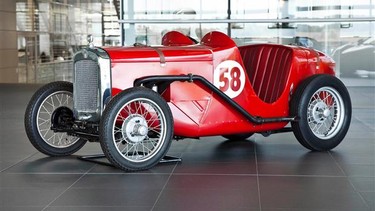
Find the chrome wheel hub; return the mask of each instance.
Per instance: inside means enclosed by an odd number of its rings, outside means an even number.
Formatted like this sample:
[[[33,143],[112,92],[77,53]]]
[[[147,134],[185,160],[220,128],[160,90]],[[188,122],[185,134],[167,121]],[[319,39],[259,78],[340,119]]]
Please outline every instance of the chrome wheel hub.
[[[148,132],[148,126],[147,122],[144,117],[138,114],[133,114],[128,116],[122,124],[122,134],[125,139],[131,143],[135,144],[140,142],[144,140],[147,136]]]
[[[323,112],[323,116],[326,118],[331,115],[331,113],[329,109],[327,107]]]
[[[311,112],[313,113],[311,114],[313,118],[316,123],[321,123],[325,121],[327,117],[329,117],[331,113],[328,107],[324,102],[321,101],[316,103]]]

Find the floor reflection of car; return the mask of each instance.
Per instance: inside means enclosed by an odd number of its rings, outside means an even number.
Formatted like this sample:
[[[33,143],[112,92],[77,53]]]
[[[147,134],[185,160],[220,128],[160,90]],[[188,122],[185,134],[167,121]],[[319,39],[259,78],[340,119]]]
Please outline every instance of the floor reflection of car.
[[[369,37],[371,38],[363,39],[359,40],[356,44],[348,44],[341,46],[334,51],[332,55],[333,59],[335,60],[337,65],[337,69],[340,73],[340,77],[347,78],[354,78],[352,77],[359,78],[375,78],[375,37]]]

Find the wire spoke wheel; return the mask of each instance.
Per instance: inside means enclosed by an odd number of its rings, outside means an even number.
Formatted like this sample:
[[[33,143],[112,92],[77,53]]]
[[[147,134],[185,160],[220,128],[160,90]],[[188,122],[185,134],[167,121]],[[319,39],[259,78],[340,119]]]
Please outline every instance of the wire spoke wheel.
[[[42,139],[49,145],[56,148],[64,148],[69,147],[75,144],[80,138],[74,136],[70,136],[66,133],[57,133],[51,130],[51,126],[52,122],[51,123],[52,116],[55,110],[59,108],[64,107],[68,108],[72,110],[73,104],[73,100],[72,93],[65,91],[60,91],[53,93],[44,99],[39,108],[37,114],[37,129]]]
[[[310,100],[310,102],[307,111],[307,118],[308,124],[312,132],[318,137],[322,139],[329,139],[336,135],[341,127],[343,123],[345,110],[343,100],[338,91],[330,87],[322,87],[314,93]]]
[[[344,84],[334,76],[321,74],[312,76],[301,83],[293,95],[290,105],[290,115],[298,117],[298,121],[291,122],[293,132],[299,142],[305,147],[314,151],[326,151],[335,148],[344,138],[349,128],[351,119],[351,102],[349,94]]]
[[[68,127],[67,123],[59,120],[66,118],[70,119],[72,122],[73,116],[72,107],[73,109],[73,83],[59,81],[47,84],[43,86],[35,92],[26,109],[25,116],[25,127],[26,133],[30,141],[36,149],[45,154],[51,156],[62,156],[71,155],[83,147],[87,140],[74,136],[69,135],[65,132],[56,132],[51,129],[52,123],[56,123],[55,120],[62,125]]]
[[[146,161],[155,155],[159,151],[165,140],[166,132],[165,128],[166,126],[166,118],[161,109],[156,103],[148,99],[142,98],[137,98],[124,105],[117,114],[117,118],[113,121],[113,138],[118,152],[122,154],[125,159],[134,162],[142,162]]]
[[[142,87],[126,89],[114,97],[108,104],[102,115],[102,120],[100,124],[100,142],[104,153],[111,163],[117,167],[129,171],[141,170],[150,168],[158,163],[164,156],[167,152],[170,146],[173,134],[173,118],[169,106],[161,96],[152,90]]]

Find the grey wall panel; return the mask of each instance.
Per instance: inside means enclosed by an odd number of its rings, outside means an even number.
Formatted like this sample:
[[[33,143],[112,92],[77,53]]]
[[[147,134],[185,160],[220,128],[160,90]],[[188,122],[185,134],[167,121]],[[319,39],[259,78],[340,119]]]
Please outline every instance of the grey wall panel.
[[[16,49],[17,43],[17,32],[15,31],[0,31],[0,50],[5,50]]]
[[[13,0],[0,0],[0,11],[16,12],[14,11],[16,11],[16,4],[15,2],[17,1]]]
[[[18,81],[17,69],[18,63],[17,37],[16,16],[16,1],[12,0],[0,0],[0,61],[0,83],[17,83]]]
[[[0,68],[4,68],[17,67],[18,63],[18,54],[16,49],[13,49],[9,50],[0,50]]]
[[[0,11],[0,20],[1,18],[0,25],[0,30],[10,30],[15,31],[16,29],[16,15],[15,11],[13,12],[8,12]]]

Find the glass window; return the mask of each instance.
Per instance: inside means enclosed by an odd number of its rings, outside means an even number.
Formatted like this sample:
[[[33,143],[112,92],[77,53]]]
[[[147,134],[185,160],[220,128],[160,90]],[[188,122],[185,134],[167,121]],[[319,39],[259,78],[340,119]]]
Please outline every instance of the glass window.
[[[228,4],[227,0],[217,0],[215,4],[209,1],[196,0],[186,1],[164,0],[156,0],[152,1],[144,0],[139,0],[135,1],[131,0],[124,0],[124,19],[161,20],[174,20],[209,19],[226,19],[228,16],[227,12]],[[150,45],[157,45],[161,43],[161,38],[167,31],[175,30],[179,31],[195,39],[200,39],[206,32],[214,30],[226,31],[227,24],[213,24],[213,27],[209,24],[186,24],[182,23],[180,24],[124,24],[125,36],[125,45],[131,45],[137,42]]]
[[[202,19],[219,20],[233,19],[252,20],[271,20],[267,23],[257,23],[249,21],[234,23],[214,23],[210,24],[196,23],[181,23],[177,24],[163,23],[136,23],[124,24],[125,45],[131,45],[136,42],[151,45],[160,45],[162,36],[168,31],[177,30],[197,40],[201,39],[207,32],[215,30],[221,31],[231,36],[238,45],[246,45],[256,43],[267,43],[296,44],[314,48],[326,53],[334,58],[337,64],[336,70],[338,75],[345,78],[368,78],[375,77],[375,49],[374,40],[375,23],[367,21],[359,22],[354,21],[348,22],[285,22],[285,20],[312,19],[338,19],[342,18],[349,19],[375,17],[375,9],[374,0],[329,0],[325,1],[315,0],[271,0],[259,1],[237,0],[216,0],[214,5],[211,1],[195,0],[187,1],[165,0],[155,0],[151,1],[145,0],[124,0],[124,20],[198,20]],[[230,14],[227,13],[230,6]],[[277,22],[280,18],[281,22]]]

